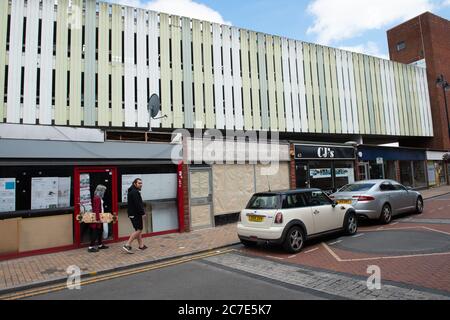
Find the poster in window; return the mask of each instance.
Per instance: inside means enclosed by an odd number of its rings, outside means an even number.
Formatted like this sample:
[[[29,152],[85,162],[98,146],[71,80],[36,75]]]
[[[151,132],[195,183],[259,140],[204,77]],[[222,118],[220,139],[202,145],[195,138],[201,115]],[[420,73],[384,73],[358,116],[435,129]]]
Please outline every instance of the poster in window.
[[[32,178],[31,197],[31,210],[44,209],[50,209],[58,207],[58,178],[52,177],[46,177],[44,178]]]
[[[355,182],[354,173],[354,169],[352,168],[335,168],[336,178],[348,178],[348,183],[353,183]]]
[[[139,178],[142,179],[142,175],[122,175],[122,189],[121,187],[122,193],[122,202],[127,202],[128,200],[127,195],[128,197],[128,190],[133,183],[135,179]]]
[[[0,212],[10,212],[15,211],[15,207],[16,197],[15,199],[16,191],[16,179],[14,178],[0,178]]]
[[[58,208],[65,208],[70,207],[70,199],[71,193],[70,195],[71,187],[71,178],[69,177],[65,177],[63,178],[59,178],[58,181]]]
[[[82,212],[92,212],[91,192],[90,187],[90,175],[88,174],[80,174],[80,200],[81,208]]]
[[[331,168],[328,168],[324,169],[311,169],[310,172],[310,177],[313,179],[321,179],[330,178],[332,177],[331,172]]]

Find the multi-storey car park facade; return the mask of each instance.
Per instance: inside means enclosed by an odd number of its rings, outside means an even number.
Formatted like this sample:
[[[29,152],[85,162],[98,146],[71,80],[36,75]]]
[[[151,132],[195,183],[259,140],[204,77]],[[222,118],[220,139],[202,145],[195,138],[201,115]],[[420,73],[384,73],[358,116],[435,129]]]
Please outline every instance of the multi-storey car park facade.
[[[120,222],[110,226],[108,239],[117,241],[127,236],[130,228],[126,213],[126,189],[135,176],[143,177],[144,183],[143,196],[150,214],[144,230],[149,235],[190,230],[222,223],[244,206],[253,192],[308,185],[332,189],[362,177],[370,161],[376,160],[384,176],[400,177],[403,169],[397,160],[409,162],[410,173],[422,175],[425,159],[422,150],[396,150],[383,160],[372,150],[355,152],[354,146],[342,144],[348,140],[390,142],[402,137],[406,139],[430,139],[433,134],[426,70],[364,55],[219,24],[90,0],[2,0],[0,5],[0,88],[4,88],[0,106],[0,187],[1,243],[0,254],[5,257],[38,252],[51,248],[62,249],[80,247],[86,241],[85,226],[74,219],[83,206],[89,209],[92,193],[98,183],[106,184],[105,211],[117,214]],[[277,176],[264,177],[261,173],[262,164],[252,163],[248,155],[246,164],[178,165],[173,162],[175,144],[163,136],[177,129],[236,131],[278,133],[282,141],[277,142],[280,163]],[[161,100],[161,119],[150,120],[147,105],[150,95],[157,93]]]

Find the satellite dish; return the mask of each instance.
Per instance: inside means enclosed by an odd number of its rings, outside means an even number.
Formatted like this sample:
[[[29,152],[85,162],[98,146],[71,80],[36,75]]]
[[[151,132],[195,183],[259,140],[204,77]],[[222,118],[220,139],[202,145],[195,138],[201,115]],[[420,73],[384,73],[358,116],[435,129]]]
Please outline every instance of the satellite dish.
[[[157,94],[153,94],[150,98],[148,104],[148,110],[151,118],[155,118],[159,113],[161,109],[161,105],[159,97]]]

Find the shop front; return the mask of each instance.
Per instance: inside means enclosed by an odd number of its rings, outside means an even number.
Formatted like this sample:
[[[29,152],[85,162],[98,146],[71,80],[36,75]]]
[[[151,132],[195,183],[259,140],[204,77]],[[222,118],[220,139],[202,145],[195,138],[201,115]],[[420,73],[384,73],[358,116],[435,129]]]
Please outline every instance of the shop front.
[[[427,160],[427,164],[428,184],[429,187],[437,187],[448,184],[448,171],[446,167],[446,162],[444,158],[447,152],[437,151],[426,151]]]
[[[294,144],[296,179],[296,184],[297,188],[318,188],[328,192],[333,192],[347,184],[355,182],[355,151],[354,147],[338,145],[320,145]]]
[[[106,186],[106,191],[103,198],[103,211],[115,215],[116,221],[103,225],[103,239],[107,242],[121,241],[127,238],[133,230],[127,215],[127,191],[136,177],[143,180],[142,196],[145,206],[147,215],[144,222],[144,236],[149,236],[184,231],[184,211],[179,210],[181,167],[171,161],[173,145],[162,143],[131,143],[109,142],[100,143],[48,141],[12,140],[1,139],[0,146],[0,259],[85,247],[89,241],[89,226],[77,219],[81,213],[92,212],[94,190],[100,185]]]
[[[359,180],[380,179],[388,179],[397,181],[408,187],[417,188],[423,188],[427,186],[426,167],[426,158],[425,151],[420,149],[401,148],[393,147],[369,146],[358,146],[357,152],[358,160],[358,172]]]

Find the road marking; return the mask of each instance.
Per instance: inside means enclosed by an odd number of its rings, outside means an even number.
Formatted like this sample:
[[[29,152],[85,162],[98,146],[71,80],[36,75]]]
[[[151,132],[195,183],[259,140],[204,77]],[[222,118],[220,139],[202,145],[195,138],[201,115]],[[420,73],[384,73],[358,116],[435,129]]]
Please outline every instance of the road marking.
[[[175,259],[170,261],[153,264],[149,266],[140,268],[110,273],[96,277],[92,279],[81,280],[80,285],[83,286],[96,283],[141,273],[164,268],[198,260],[238,251],[235,249],[228,249],[219,253],[215,252],[209,252],[191,256],[189,257]],[[57,285],[49,286],[27,290],[23,292],[8,294],[0,296],[0,300],[13,300],[22,299],[38,295],[48,294],[53,292],[62,291],[67,289],[67,284],[59,284]],[[89,274],[97,273],[95,271]]]
[[[394,222],[396,223],[392,223],[391,226],[393,226],[399,224],[399,222]]]
[[[442,207],[437,210],[441,211],[445,208],[443,207]]]
[[[362,236],[366,234],[362,233],[360,234],[358,234],[354,236],[351,237],[353,238],[357,238]]]
[[[343,260],[330,248],[329,247],[326,243],[322,243],[322,244],[325,248],[338,262],[342,262]]]
[[[310,250],[309,250],[305,252],[305,254],[313,252],[319,250],[319,248],[315,248]]]
[[[284,260],[284,258],[277,257],[271,256],[266,256],[267,258],[279,260]]]
[[[334,242],[328,244],[330,245],[334,245],[342,242],[342,240],[341,240]]]
[[[439,230],[438,230],[431,228],[425,227],[421,227],[424,229],[425,229],[436,232],[441,233],[448,235],[450,235],[450,233]]]
[[[291,255],[293,256],[289,256],[288,259],[291,259],[297,257],[297,255]]]

